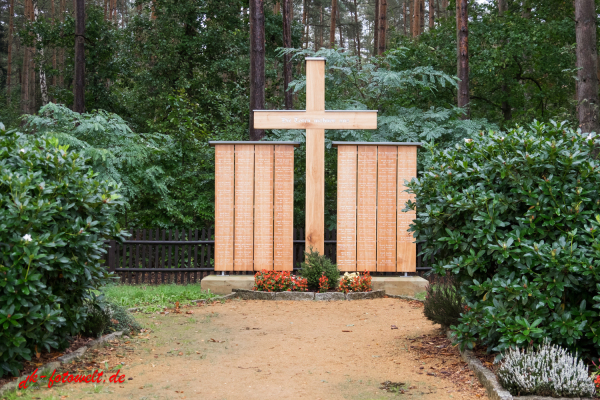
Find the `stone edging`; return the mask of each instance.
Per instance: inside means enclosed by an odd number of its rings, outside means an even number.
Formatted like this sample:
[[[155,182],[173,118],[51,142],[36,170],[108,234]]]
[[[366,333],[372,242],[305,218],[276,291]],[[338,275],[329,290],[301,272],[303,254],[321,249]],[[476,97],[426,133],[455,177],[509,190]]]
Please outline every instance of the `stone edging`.
[[[324,293],[306,292],[265,292],[242,289],[233,289],[233,294],[224,297],[232,296],[231,298],[239,298],[245,300],[283,300],[306,301],[314,300],[319,301],[355,300],[382,298],[385,297],[385,290],[379,290],[368,292],[352,292],[345,294],[341,292],[328,292]]]
[[[490,400],[594,400],[590,398],[560,398],[537,396],[513,396],[500,385],[495,374],[490,370],[484,366],[471,350],[466,350],[464,351],[460,351],[462,359],[464,360],[477,377],[479,381],[485,388],[488,396]],[[447,332],[447,336],[451,341],[453,338],[450,329]]]
[[[90,342],[85,346],[82,347],[71,353],[66,354],[57,358],[58,361],[49,362],[37,368],[39,371],[52,370],[59,368],[61,364],[65,364],[75,360],[83,356],[87,350],[93,349],[108,341],[112,340],[117,337],[121,336],[124,332],[118,331],[104,336]],[[0,387],[0,396],[10,390],[18,388],[18,384],[23,381],[29,376],[26,374],[17,379],[4,385],[5,386]]]

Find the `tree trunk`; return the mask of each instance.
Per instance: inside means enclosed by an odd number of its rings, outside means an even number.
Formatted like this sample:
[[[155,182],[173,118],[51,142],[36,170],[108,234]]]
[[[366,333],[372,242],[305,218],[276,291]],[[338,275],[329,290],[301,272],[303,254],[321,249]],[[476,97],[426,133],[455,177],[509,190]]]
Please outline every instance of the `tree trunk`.
[[[357,0],[354,0],[354,12],[356,31],[357,53],[359,65],[361,64],[361,46],[360,42],[361,26],[359,23],[358,17],[358,13]]]
[[[30,81],[31,73],[30,75],[31,52],[29,47],[25,45],[23,53],[23,61],[21,81],[21,109],[22,113],[26,114],[30,114],[29,104],[30,106],[30,97],[29,99],[30,91]],[[24,5],[24,12],[25,20],[29,22],[30,16],[30,12],[29,14],[31,0],[25,0]]]
[[[278,0],[274,5],[273,9],[273,13],[276,15],[280,13],[281,8],[281,4]]]
[[[419,14],[420,10],[420,0],[413,0],[412,3],[411,23],[412,31],[412,37],[416,38],[417,37],[419,36],[420,32],[420,18]]]
[[[40,61],[39,73],[40,89],[42,100],[42,105],[46,105],[49,101],[48,96],[46,74],[44,68],[44,50],[43,46],[40,50],[41,62]],[[33,1],[34,15],[34,22],[37,21],[39,14],[39,10],[37,5],[37,1]],[[38,35],[36,36],[37,41],[41,41],[41,37]]]
[[[329,43],[329,48],[333,48],[335,44],[335,31],[336,27],[337,7],[337,0],[331,0],[331,15],[330,22]]]
[[[303,47],[306,48],[308,47],[308,31],[307,16],[308,4],[308,0],[303,0],[303,9],[302,20],[304,40],[302,40],[302,43],[306,43],[307,44]]]
[[[503,16],[505,11],[507,11],[507,4],[506,0],[498,0],[498,14],[499,16]]]
[[[283,12],[283,47],[288,48],[292,48],[291,29],[292,18],[291,13],[291,9],[293,5],[292,0],[283,0],[282,6]],[[283,60],[284,90],[284,97],[285,109],[293,109],[293,95],[289,90],[288,92],[289,84],[292,79],[292,72],[291,57],[289,54],[285,54]]]
[[[419,24],[419,35],[423,33],[424,32],[425,24],[425,6],[424,1],[426,0],[420,0],[419,3],[419,9],[420,7],[419,14],[420,19]]]
[[[405,0],[403,4],[403,33],[405,37],[407,34],[407,7],[406,0]]]
[[[598,80],[597,76],[598,60],[596,41],[596,9],[594,0],[575,0],[576,38],[576,49],[578,73],[577,98],[578,102],[578,112],[579,126],[583,132],[593,132],[600,133],[600,125],[598,117]],[[598,149],[594,154],[598,156]]]
[[[319,22],[319,43],[317,48],[315,49],[317,50],[321,49],[323,47],[324,39],[324,20],[323,7],[324,6],[320,5],[319,10],[319,17],[320,15]]]
[[[59,70],[58,85],[62,88],[64,85],[64,77],[65,49],[60,47],[59,52]],[[64,21],[64,16],[66,8],[66,0],[60,0],[60,11],[59,20],[62,24]]]
[[[468,45],[468,0],[457,0],[457,38],[458,58],[457,62],[458,68],[458,78],[459,78],[457,98],[459,107],[465,108],[466,114],[462,116],[462,119],[469,119],[469,72]]]
[[[434,27],[434,7],[435,5],[434,0],[429,0],[429,27],[431,31]]]
[[[377,55],[378,50],[379,46],[379,27],[380,5],[380,0],[375,0],[374,22],[374,28],[373,33],[374,31],[373,40],[373,55]]]
[[[442,7],[442,13],[446,19],[448,16],[448,0],[442,0],[442,4],[441,9]]]
[[[52,53],[52,66],[53,70],[52,81],[52,87],[56,87],[57,80],[56,76],[57,64],[57,49],[53,46]],[[56,20],[55,7],[55,0],[51,0],[51,11],[52,25],[55,25]]]
[[[9,27],[8,34],[7,65],[7,101],[9,106],[11,102],[11,88],[12,66],[12,56],[13,38],[14,24],[13,20],[14,14],[14,0],[10,0],[9,7]]]
[[[250,97],[250,119],[249,134],[251,142],[261,140],[264,136],[264,130],[254,129],[254,117],[253,110],[264,110],[265,100],[265,29],[264,0],[250,0]]]
[[[339,31],[340,39],[339,46],[342,48],[344,48],[344,43],[342,27],[340,12],[340,8],[338,6],[337,11],[337,24]]]
[[[379,0],[380,4],[379,11],[379,24],[378,55],[382,56],[386,49],[386,42],[387,20],[387,0]]]
[[[74,94],[74,100],[73,111],[80,113],[85,113],[85,49],[84,45],[85,29],[85,0],[76,0],[75,3],[76,6],[75,11],[76,18],[75,35],[75,61]]]

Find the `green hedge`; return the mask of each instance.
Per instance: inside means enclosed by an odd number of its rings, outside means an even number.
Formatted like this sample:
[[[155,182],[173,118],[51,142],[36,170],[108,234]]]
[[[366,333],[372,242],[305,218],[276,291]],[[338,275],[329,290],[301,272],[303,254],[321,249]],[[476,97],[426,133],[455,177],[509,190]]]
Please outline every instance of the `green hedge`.
[[[520,128],[507,132],[482,133],[453,148],[442,151],[431,149],[434,165],[408,185],[417,196],[418,212],[413,228],[418,241],[425,241],[426,255],[435,254],[435,272],[444,276],[448,270],[461,282],[461,290],[469,309],[464,313],[455,329],[459,341],[470,348],[478,341],[496,351],[502,351],[510,347],[540,344],[544,338],[587,357],[597,357],[600,352],[600,319],[597,312],[600,307],[600,170],[599,163],[591,156],[597,136],[576,132],[561,124],[546,125],[534,122],[529,129]]]
[[[7,374],[17,374],[23,360],[29,360],[34,352],[66,347],[67,337],[78,334],[86,318],[86,302],[93,299],[93,291],[109,281],[109,275],[103,265],[103,240],[121,234],[112,217],[119,203],[117,189],[107,182],[99,182],[85,164],[85,159],[76,153],[66,151],[68,146],[59,146],[57,139],[50,137],[34,137],[15,132],[5,132],[0,123],[0,371],[0,377]]]

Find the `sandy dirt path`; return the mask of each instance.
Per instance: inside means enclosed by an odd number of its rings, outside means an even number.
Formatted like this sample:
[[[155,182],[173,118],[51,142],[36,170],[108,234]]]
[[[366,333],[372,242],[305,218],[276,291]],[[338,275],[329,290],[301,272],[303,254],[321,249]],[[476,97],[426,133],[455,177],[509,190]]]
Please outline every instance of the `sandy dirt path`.
[[[182,310],[180,314],[136,315],[143,325],[152,329],[148,340],[131,339],[125,347],[124,358],[115,357],[118,351],[107,349],[95,354],[96,362],[108,359],[111,367],[122,362],[121,371],[129,379],[124,384],[99,387],[92,391],[89,385],[61,385],[54,389],[70,398],[117,399],[321,399],[382,399],[399,398],[422,399],[487,399],[482,388],[457,356],[426,357],[414,350],[415,338],[439,335],[439,329],[423,317],[422,308],[401,300],[386,298],[373,300],[324,302],[260,301],[236,300]],[[381,390],[381,382],[404,382],[405,393],[392,393]],[[441,377],[438,369],[452,365],[464,382]]]

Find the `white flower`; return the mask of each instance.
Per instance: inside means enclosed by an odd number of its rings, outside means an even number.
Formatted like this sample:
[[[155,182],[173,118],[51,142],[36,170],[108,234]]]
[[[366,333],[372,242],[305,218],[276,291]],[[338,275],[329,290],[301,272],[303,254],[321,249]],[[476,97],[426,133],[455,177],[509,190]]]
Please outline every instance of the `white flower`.
[[[30,234],[25,234],[22,238],[25,242],[29,242],[33,239],[32,238]]]
[[[592,140],[592,134],[591,133],[587,136],[587,140]]]
[[[499,140],[503,141],[504,139],[504,137],[500,137],[502,138]]]
[[[22,153],[26,153],[26,150],[22,148],[22,150],[21,148],[19,152]]]
[[[473,140],[469,138],[465,138],[464,141],[467,143],[469,143],[473,141]]]

